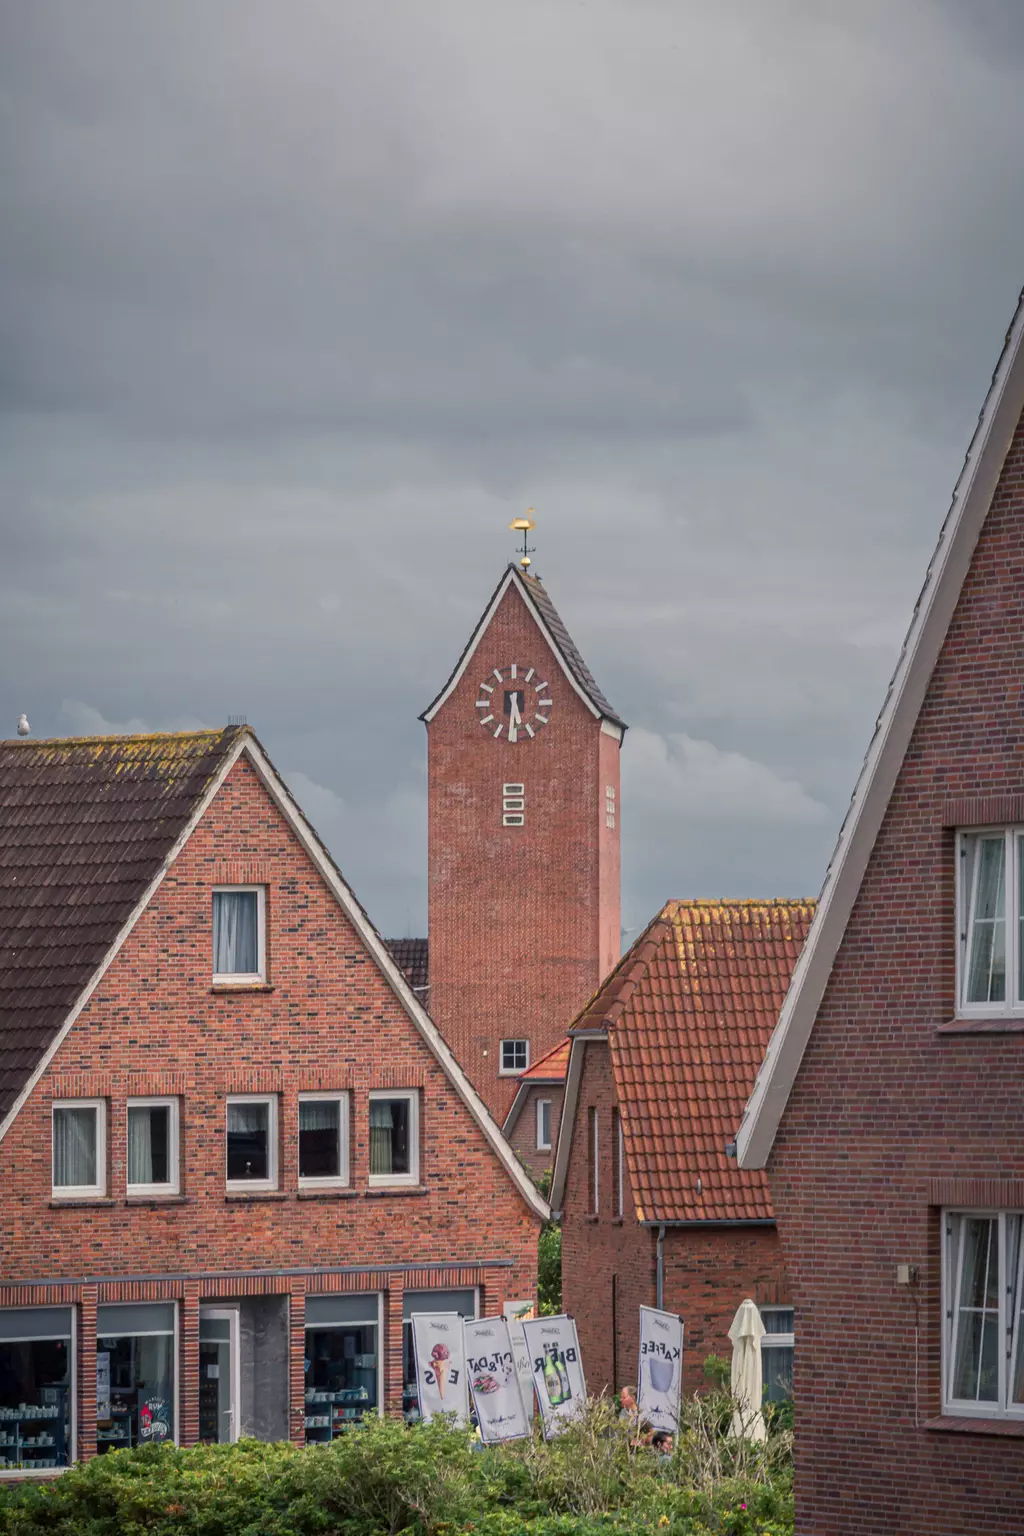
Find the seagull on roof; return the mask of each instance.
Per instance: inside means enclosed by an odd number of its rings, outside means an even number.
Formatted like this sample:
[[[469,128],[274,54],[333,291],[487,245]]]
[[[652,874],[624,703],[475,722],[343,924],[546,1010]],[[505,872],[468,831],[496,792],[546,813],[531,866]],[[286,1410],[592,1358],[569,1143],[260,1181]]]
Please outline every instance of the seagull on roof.
[[[17,733],[20,738],[29,735],[31,729],[26,713],[19,714],[17,725]]]

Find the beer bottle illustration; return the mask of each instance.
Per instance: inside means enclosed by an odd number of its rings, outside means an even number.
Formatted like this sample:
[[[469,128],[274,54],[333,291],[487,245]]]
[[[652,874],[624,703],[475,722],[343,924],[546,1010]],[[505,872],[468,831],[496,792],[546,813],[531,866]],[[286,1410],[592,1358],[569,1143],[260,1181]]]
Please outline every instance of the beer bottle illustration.
[[[568,1401],[572,1396],[572,1390],[569,1379],[564,1353],[559,1353],[556,1359],[556,1364],[561,1384],[562,1392],[562,1402]]]
[[[546,1354],[542,1371],[546,1391],[551,1407],[557,1407],[565,1400],[567,1394],[563,1390],[562,1380],[556,1360],[551,1353]]]

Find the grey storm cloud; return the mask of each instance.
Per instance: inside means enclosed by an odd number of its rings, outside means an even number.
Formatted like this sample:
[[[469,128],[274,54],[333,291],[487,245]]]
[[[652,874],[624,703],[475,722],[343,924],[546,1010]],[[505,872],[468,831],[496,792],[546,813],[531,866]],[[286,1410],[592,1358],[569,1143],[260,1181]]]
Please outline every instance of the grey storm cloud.
[[[159,7],[109,0],[0,3],[0,723],[27,709],[38,733],[166,727],[247,714],[383,928],[421,932],[425,919],[425,745],[417,715],[446,676],[512,548],[505,524],[528,503],[537,507],[538,567],[603,688],[633,726],[623,756],[624,924],[636,928],[668,895],[816,892],[1024,271],[1024,210],[1016,193],[1024,150],[1024,13],[1014,1],[866,0],[855,7],[783,0],[710,7],[693,0],[394,0],[181,0]]]

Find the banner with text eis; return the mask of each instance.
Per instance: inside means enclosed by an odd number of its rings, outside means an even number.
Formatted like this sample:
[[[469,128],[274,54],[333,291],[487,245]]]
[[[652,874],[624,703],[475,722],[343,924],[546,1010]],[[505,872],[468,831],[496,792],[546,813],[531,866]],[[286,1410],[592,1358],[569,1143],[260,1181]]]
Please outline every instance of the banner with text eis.
[[[439,1413],[454,1414],[458,1424],[467,1423],[469,1416],[468,1388],[466,1377],[462,1317],[457,1313],[430,1314],[416,1313],[411,1316],[413,1351],[415,1360],[420,1416],[426,1422]]]
[[[640,1335],[637,1403],[640,1420],[649,1422],[655,1430],[664,1430],[676,1434],[679,1420],[684,1333],[683,1321],[675,1314],[643,1306],[640,1310]]]
[[[559,1434],[586,1405],[587,1395],[575,1322],[568,1314],[524,1320],[523,1327],[530,1353],[534,1384],[543,1419],[545,1438],[550,1439]]]
[[[470,1388],[482,1439],[485,1444],[526,1437],[530,1434],[530,1422],[524,1407],[508,1325],[503,1317],[464,1321],[465,1354]]]

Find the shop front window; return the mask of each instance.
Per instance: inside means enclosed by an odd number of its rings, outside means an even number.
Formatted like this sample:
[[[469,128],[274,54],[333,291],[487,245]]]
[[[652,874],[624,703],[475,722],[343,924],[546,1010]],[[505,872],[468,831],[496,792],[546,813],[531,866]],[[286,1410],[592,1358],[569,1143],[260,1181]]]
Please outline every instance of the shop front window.
[[[327,1444],[350,1424],[379,1407],[379,1317],[377,1293],[359,1295],[307,1296],[305,1312],[305,1435],[307,1444]]]
[[[71,1416],[73,1353],[73,1325],[72,1308],[0,1309],[0,1472],[31,1472],[67,1466],[73,1458]]]
[[[457,1313],[465,1319],[474,1320],[477,1314],[477,1291],[471,1288],[462,1290],[405,1291],[403,1299],[403,1417],[410,1422],[419,1419],[417,1378],[412,1340],[411,1317],[417,1313]]]
[[[176,1382],[175,1377],[175,1303],[129,1304],[99,1306],[97,1324],[97,1450],[121,1449],[175,1439]]]

